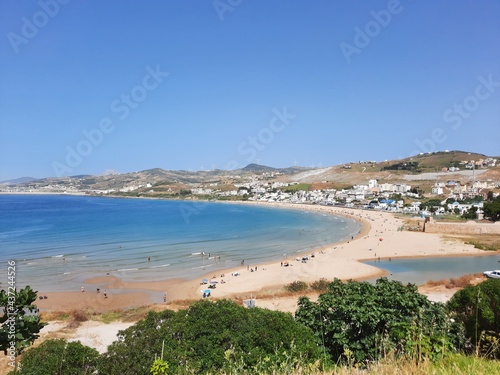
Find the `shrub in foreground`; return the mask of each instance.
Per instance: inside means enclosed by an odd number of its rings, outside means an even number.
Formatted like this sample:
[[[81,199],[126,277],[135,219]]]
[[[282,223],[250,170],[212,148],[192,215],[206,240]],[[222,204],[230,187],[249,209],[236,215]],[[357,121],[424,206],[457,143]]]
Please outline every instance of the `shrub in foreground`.
[[[451,322],[446,316],[444,304],[431,302],[417,290],[416,286],[410,284],[406,285],[396,281],[390,281],[386,278],[380,278],[375,285],[365,282],[350,281],[345,283],[336,278],[330,285],[328,292],[319,296],[317,302],[313,302],[306,297],[300,297],[296,320],[313,330],[331,356],[332,362],[363,363],[379,360],[385,353],[392,352],[397,356],[408,356],[417,360],[426,359],[433,359],[452,348],[460,342],[459,327]]]
[[[94,374],[97,369],[97,365],[99,354],[95,349],[85,346],[79,342],[68,342],[62,339],[52,339],[44,342],[37,347],[32,348],[26,351],[22,356],[20,363],[20,369],[14,374],[25,375],[81,375]]]
[[[100,373],[111,374],[147,374],[156,358],[161,357],[163,347],[163,359],[168,365],[169,373],[211,373],[232,372],[236,366],[239,373],[258,368],[261,373],[271,373],[285,364],[291,368],[299,362],[308,368],[314,367],[309,365],[317,363],[321,355],[317,340],[311,330],[295,322],[291,314],[256,308],[247,309],[229,300],[210,301],[202,300],[195,303],[185,310],[156,312],[150,312],[145,319],[120,333],[121,339],[110,346],[107,353],[101,357]]]
[[[460,322],[465,326],[466,335],[472,342],[471,350],[478,350],[484,355],[495,358],[500,358],[500,280],[496,279],[489,279],[475,286],[470,285],[454,294],[447,304],[448,310],[454,314],[454,318]]]

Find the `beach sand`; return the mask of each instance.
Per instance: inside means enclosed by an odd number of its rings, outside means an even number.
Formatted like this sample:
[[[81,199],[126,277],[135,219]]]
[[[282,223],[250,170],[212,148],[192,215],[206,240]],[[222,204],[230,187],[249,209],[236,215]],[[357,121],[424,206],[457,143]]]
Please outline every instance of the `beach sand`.
[[[480,255],[493,254],[456,241],[446,241],[438,234],[431,234],[420,232],[400,231],[403,222],[391,213],[378,211],[358,210],[325,206],[304,206],[305,210],[337,214],[352,218],[362,223],[362,228],[359,234],[352,240],[326,246],[314,251],[314,258],[309,257],[307,263],[293,259],[283,259],[291,265],[287,267],[281,266],[281,262],[276,262],[263,265],[249,265],[250,269],[257,266],[257,271],[252,272],[245,266],[225,272],[224,284],[220,284],[220,275],[216,279],[219,283],[212,293],[212,297],[219,298],[235,296],[247,297],[258,297],[259,293],[264,293],[275,288],[279,288],[294,281],[301,280],[309,283],[322,278],[329,280],[336,278],[344,280],[352,279],[361,280],[384,276],[385,272],[375,267],[358,262],[370,259],[382,259],[406,257],[430,257]],[[187,297],[192,298],[199,297],[204,286],[199,285],[195,280],[189,289]],[[235,272],[239,272],[239,276],[230,276]],[[297,205],[285,205],[295,209]],[[205,276],[211,280],[210,275]]]
[[[274,206],[279,208],[294,209],[341,215],[357,220],[362,224],[359,234],[353,239],[339,243],[326,245],[302,255],[296,260],[297,256],[266,264],[248,264],[224,271],[216,275],[210,274],[204,275],[209,281],[217,281],[216,288],[210,291],[213,298],[248,298],[271,293],[294,281],[301,280],[309,283],[323,278],[330,280],[337,278],[344,280],[353,279],[359,280],[383,276],[385,272],[375,267],[361,263],[360,260],[405,257],[426,257],[492,254],[456,241],[446,241],[438,234],[431,234],[420,232],[400,231],[403,222],[391,213],[368,210],[359,210],[327,206],[262,203],[268,206]],[[209,285],[200,285],[201,278],[193,280],[162,280],[151,282],[127,282],[112,276],[104,276],[85,280],[85,291],[43,293],[49,298],[36,302],[41,311],[76,309],[90,309],[94,311],[105,311],[135,307],[151,304],[160,304],[174,300],[200,299]],[[309,255],[309,260],[304,263],[299,259],[303,255]],[[106,288],[108,297],[103,299],[103,292]],[[96,294],[96,288],[100,288],[101,294]],[[289,266],[282,266],[282,262],[288,262]],[[275,301],[275,307],[280,305]]]

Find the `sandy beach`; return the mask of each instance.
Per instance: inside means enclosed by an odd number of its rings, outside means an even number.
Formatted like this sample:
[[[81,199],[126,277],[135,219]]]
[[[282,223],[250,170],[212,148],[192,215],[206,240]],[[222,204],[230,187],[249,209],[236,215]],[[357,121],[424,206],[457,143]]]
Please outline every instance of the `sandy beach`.
[[[251,296],[258,298],[260,294],[269,294],[294,281],[300,280],[310,282],[324,278],[328,280],[339,278],[343,280],[354,279],[358,280],[383,276],[385,272],[372,266],[361,263],[360,260],[406,257],[425,257],[492,254],[457,241],[445,241],[440,235],[417,232],[401,231],[403,222],[391,213],[368,210],[359,210],[327,206],[261,203],[285,209],[298,209],[323,213],[340,215],[354,219],[361,223],[361,230],[353,239],[340,243],[330,244],[301,255],[294,254],[294,258],[284,257],[282,261],[263,264],[246,264],[214,274],[204,275],[207,280],[217,282],[216,288],[211,290],[212,298],[247,298]],[[152,282],[127,282],[112,276],[104,276],[85,280],[85,292],[51,292],[43,293],[48,299],[39,300],[37,304],[41,311],[75,309],[89,309],[95,311],[104,311],[128,308],[158,303],[172,302],[176,300],[201,299],[208,285],[200,285],[201,279],[189,280],[160,280]],[[309,256],[308,262],[302,262],[301,256]],[[100,289],[99,295],[96,288]]]

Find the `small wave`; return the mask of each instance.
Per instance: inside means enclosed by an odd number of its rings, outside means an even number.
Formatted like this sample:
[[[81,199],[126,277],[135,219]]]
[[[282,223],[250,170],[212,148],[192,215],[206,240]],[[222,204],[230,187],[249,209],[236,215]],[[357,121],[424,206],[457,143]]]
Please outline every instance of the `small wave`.
[[[191,267],[191,269],[203,269],[208,267],[212,267],[213,265],[214,264],[211,264],[207,265],[199,266],[195,267]]]
[[[52,258],[59,258],[64,257],[64,254],[62,254],[58,255],[52,256]]]
[[[117,272],[130,271],[137,271],[140,269],[138,268],[128,268],[126,269],[118,269]]]
[[[189,255],[200,255],[203,253],[199,252],[194,252],[196,253],[192,253]]]
[[[71,272],[65,272],[62,274],[66,275],[71,274]]]
[[[162,264],[164,265],[160,265],[149,267],[152,268],[158,268],[170,266],[170,264]]]

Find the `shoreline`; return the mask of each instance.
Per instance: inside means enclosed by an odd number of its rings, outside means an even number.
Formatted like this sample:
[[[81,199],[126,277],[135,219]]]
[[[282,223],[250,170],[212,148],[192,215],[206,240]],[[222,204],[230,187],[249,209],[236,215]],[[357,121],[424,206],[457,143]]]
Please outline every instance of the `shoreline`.
[[[82,294],[78,291],[49,291],[42,293],[49,298],[37,301],[38,306],[42,311],[61,310],[68,310],[81,307],[103,311],[111,310],[116,308],[125,309],[163,302],[163,296],[167,294],[167,301],[191,299],[198,299],[202,294],[192,290],[192,285],[198,285],[200,280],[204,278],[211,280],[214,271],[203,274],[199,277],[185,278],[172,278],[149,281],[127,281],[113,275],[93,276],[83,280],[87,292],[90,285],[97,287],[102,291],[107,290],[108,298],[104,300],[93,290],[88,293]],[[354,239],[348,239],[326,244],[320,247],[286,255],[295,258],[322,251],[333,246],[337,246],[357,239],[369,233],[371,227],[369,222],[349,213],[325,213],[332,214],[356,221],[360,226],[359,231],[353,235]],[[241,205],[252,205],[290,210],[305,211],[312,212],[317,214],[322,212],[328,207],[304,204],[276,203],[242,201],[218,201],[214,203]],[[240,271],[240,266],[216,270],[223,274]],[[251,265],[263,268],[270,263],[278,264],[279,260],[260,262]],[[378,270],[366,278],[386,275],[386,271]],[[140,299],[127,298],[123,295],[134,295]],[[202,201],[206,203],[213,203],[210,201]],[[280,287],[283,285],[277,285],[273,287]],[[138,304],[138,300],[143,301]],[[132,197],[128,198],[137,199]]]
[[[48,292],[49,299],[37,302],[39,308],[46,311],[72,309],[78,306],[104,311],[116,309],[124,309],[152,304],[162,304],[165,294],[167,303],[178,300],[195,300],[201,298],[208,285],[199,285],[202,278],[217,281],[216,288],[211,290],[212,298],[247,298],[271,293],[294,281],[300,280],[310,283],[323,278],[330,280],[337,278],[344,280],[352,279],[363,280],[384,276],[388,273],[376,267],[361,262],[367,260],[395,258],[411,258],[492,255],[496,252],[477,250],[473,246],[456,242],[444,241],[441,235],[418,232],[401,231],[402,220],[387,212],[362,210],[341,207],[298,204],[257,202],[219,202],[233,204],[255,204],[267,207],[333,214],[355,220],[361,225],[359,232],[351,239],[325,245],[319,248],[287,256],[288,267],[284,267],[280,261],[265,262],[219,270],[220,274],[207,273],[201,278],[189,279],[168,279],[145,282],[127,282],[113,276],[106,276],[87,279],[85,283],[109,290],[109,298],[104,302],[97,299],[95,292],[85,293],[86,298],[82,300],[82,292]],[[309,260],[304,263],[299,259],[310,254]]]

